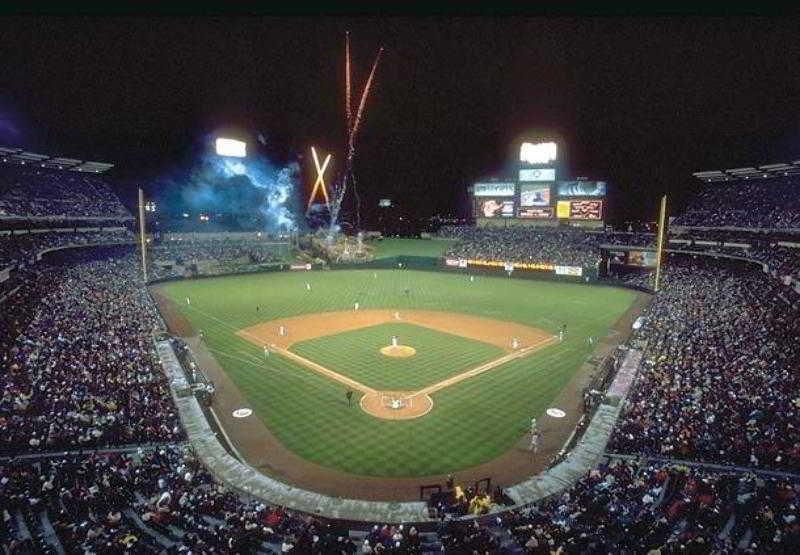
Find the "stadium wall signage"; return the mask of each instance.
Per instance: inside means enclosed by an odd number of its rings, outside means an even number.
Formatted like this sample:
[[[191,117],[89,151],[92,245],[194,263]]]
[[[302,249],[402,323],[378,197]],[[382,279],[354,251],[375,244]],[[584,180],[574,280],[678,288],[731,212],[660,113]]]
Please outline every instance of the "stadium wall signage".
[[[497,183],[476,183],[474,186],[473,195],[476,197],[503,197],[507,196],[511,197],[515,196],[515,183],[511,182],[499,182]]]

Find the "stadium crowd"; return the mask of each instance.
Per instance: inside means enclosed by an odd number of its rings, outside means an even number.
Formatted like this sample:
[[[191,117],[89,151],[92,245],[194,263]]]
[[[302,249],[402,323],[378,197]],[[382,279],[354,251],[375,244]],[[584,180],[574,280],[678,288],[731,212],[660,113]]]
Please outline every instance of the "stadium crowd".
[[[483,228],[447,226],[441,228],[439,236],[457,240],[445,251],[445,256],[449,258],[538,263],[572,266],[595,267],[600,260],[597,236],[579,230],[565,229],[515,227],[509,228]]]
[[[130,214],[113,192],[103,176],[77,172],[42,168],[34,165],[0,164],[0,218],[16,217],[29,218],[33,217],[102,218],[112,219],[131,218]]]
[[[0,269],[21,263],[30,262],[40,252],[47,249],[75,245],[79,245],[130,242],[134,240],[133,234],[128,230],[121,229],[117,230],[88,231],[74,232],[57,232],[51,231],[32,233],[0,235]]]
[[[672,224],[684,226],[792,229],[800,229],[800,184],[795,176],[760,180],[741,180],[733,182],[709,183],[700,190],[682,215],[678,216]]]
[[[197,265],[201,274],[210,275],[252,270],[263,264],[276,264],[284,261],[285,256],[280,253],[287,250],[287,243],[272,241],[268,239],[243,238],[232,235],[219,234],[213,238],[195,238],[179,240],[165,239],[153,244],[149,251],[153,270],[154,277],[159,278],[184,276],[186,266]]]
[[[0,379],[0,453],[60,449],[72,449],[103,445],[174,441],[183,437],[167,384],[152,345],[152,332],[159,327],[159,317],[141,284],[138,269],[132,256],[105,257],[109,252],[89,252],[63,254],[61,260],[66,262],[40,266],[29,282],[7,298],[3,305],[0,361],[3,369]],[[110,248],[112,254],[120,254],[118,248]]]
[[[799,482],[786,479],[757,476],[751,473],[720,473],[697,468],[634,461],[610,460],[590,471],[571,488],[559,495],[520,511],[512,511],[496,517],[497,523],[523,547],[526,553],[548,555],[554,553],[584,554],[665,553],[794,553],[800,549],[800,526],[798,504]]]
[[[610,447],[617,451],[756,467],[800,471],[800,428],[797,423],[797,412],[800,407],[800,375],[796,370],[800,361],[800,321],[797,295],[752,265],[702,257],[672,256],[665,276],[664,285],[645,314],[647,322],[633,337],[648,341],[645,357],[635,388],[628,397],[624,415],[615,428]]]

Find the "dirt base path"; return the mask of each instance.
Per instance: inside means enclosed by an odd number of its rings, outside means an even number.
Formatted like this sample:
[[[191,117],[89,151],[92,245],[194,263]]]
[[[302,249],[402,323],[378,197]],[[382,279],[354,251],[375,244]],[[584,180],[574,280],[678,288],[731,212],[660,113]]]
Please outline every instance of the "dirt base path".
[[[198,364],[217,387],[213,407],[227,433],[247,462],[260,471],[274,478],[299,487],[334,496],[381,501],[419,501],[419,489],[421,485],[444,484],[448,477],[444,474],[410,478],[387,478],[356,475],[321,466],[298,456],[283,445],[256,415],[242,419],[235,419],[231,414],[233,410],[248,406],[246,398],[230,379],[202,342],[195,337],[191,327],[172,301],[159,294],[157,285],[152,290],[164,318],[173,334],[182,336],[188,340]],[[515,484],[545,469],[549,460],[559,451],[580,418],[582,403],[580,393],[591,377],[592,368],[584,364],[552,404],[568,413],[564,419],[539,418],[539,428],[544,434],[538,457],[532,457],[528,449],[528,435],[524,436],[506,453],[486,463],[458,471],[454,475],[457,483],[467,485],[490,476],[493,485],[505,487]],[[639,298],[615,325],[608,337],[602,341],[595,352],[598,357],[612,349],[629,335],[632,323],[650,301],[650,295],[641,294]]]
[[[360,329],[371,326],[388,323],[407,323],[462,337],[495,345],[509,353],[512,349],[513,337],[518,339],[518,349],[537,344],[551,335],[541,329],[512,322],[457,313],[426,310],[388,310],[354,310],[316,313],[273,320],[248,327],[237,332],[242,337],[259,345],[273,345],[287,350],[295,343],[311,339]],[[280,335],[281,326],[287,335]]]
[[[265,322],[239,331],[238,335],[259,346],[263,346],[318,373],[364,394],[358,405],[367,413],[380,419],[405,420],[426,416],[432,409],[434,404],[431,395],[440,390],[496,368],[510,361],[522,358],[558,340],[540,329],[511,322],[447,312],[412,310],[402,312],[394,310],[354,310],[311,314]],[[403,392],[376,390],[289,350],[292,344],[314,338],[355,330],[390,322],[403,322],[496,345],[509,354],[414,392]],[[385,349],[402,349],[388,345]]]

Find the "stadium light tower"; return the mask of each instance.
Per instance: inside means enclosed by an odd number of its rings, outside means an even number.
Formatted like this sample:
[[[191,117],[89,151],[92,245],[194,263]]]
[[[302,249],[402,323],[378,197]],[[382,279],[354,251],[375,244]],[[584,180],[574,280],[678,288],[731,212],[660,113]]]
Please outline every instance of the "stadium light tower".
[[[233,139],[219,137],[215,142],[216,154],[222,156],[243,158],[246,157],[247,144],[245,142]]]

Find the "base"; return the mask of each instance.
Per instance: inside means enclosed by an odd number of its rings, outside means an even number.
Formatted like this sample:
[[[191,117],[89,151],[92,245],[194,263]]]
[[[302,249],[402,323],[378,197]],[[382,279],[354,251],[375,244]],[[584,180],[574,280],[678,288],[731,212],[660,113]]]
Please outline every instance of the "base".
[[[384,347],[380,349],[381,354],[390,357],[405,358],[414,356],[416,354],[416,350],[412,347],[403,345],[394,346],[390,345]]]
[[[414,392],[380,391],[372,391],[363,395],[360,401],[360,406],[366,413],[378,418],[389,420],[405,420],[418,418],[427,414],[433,407],[433,402],[430,396],[424,393]]]

